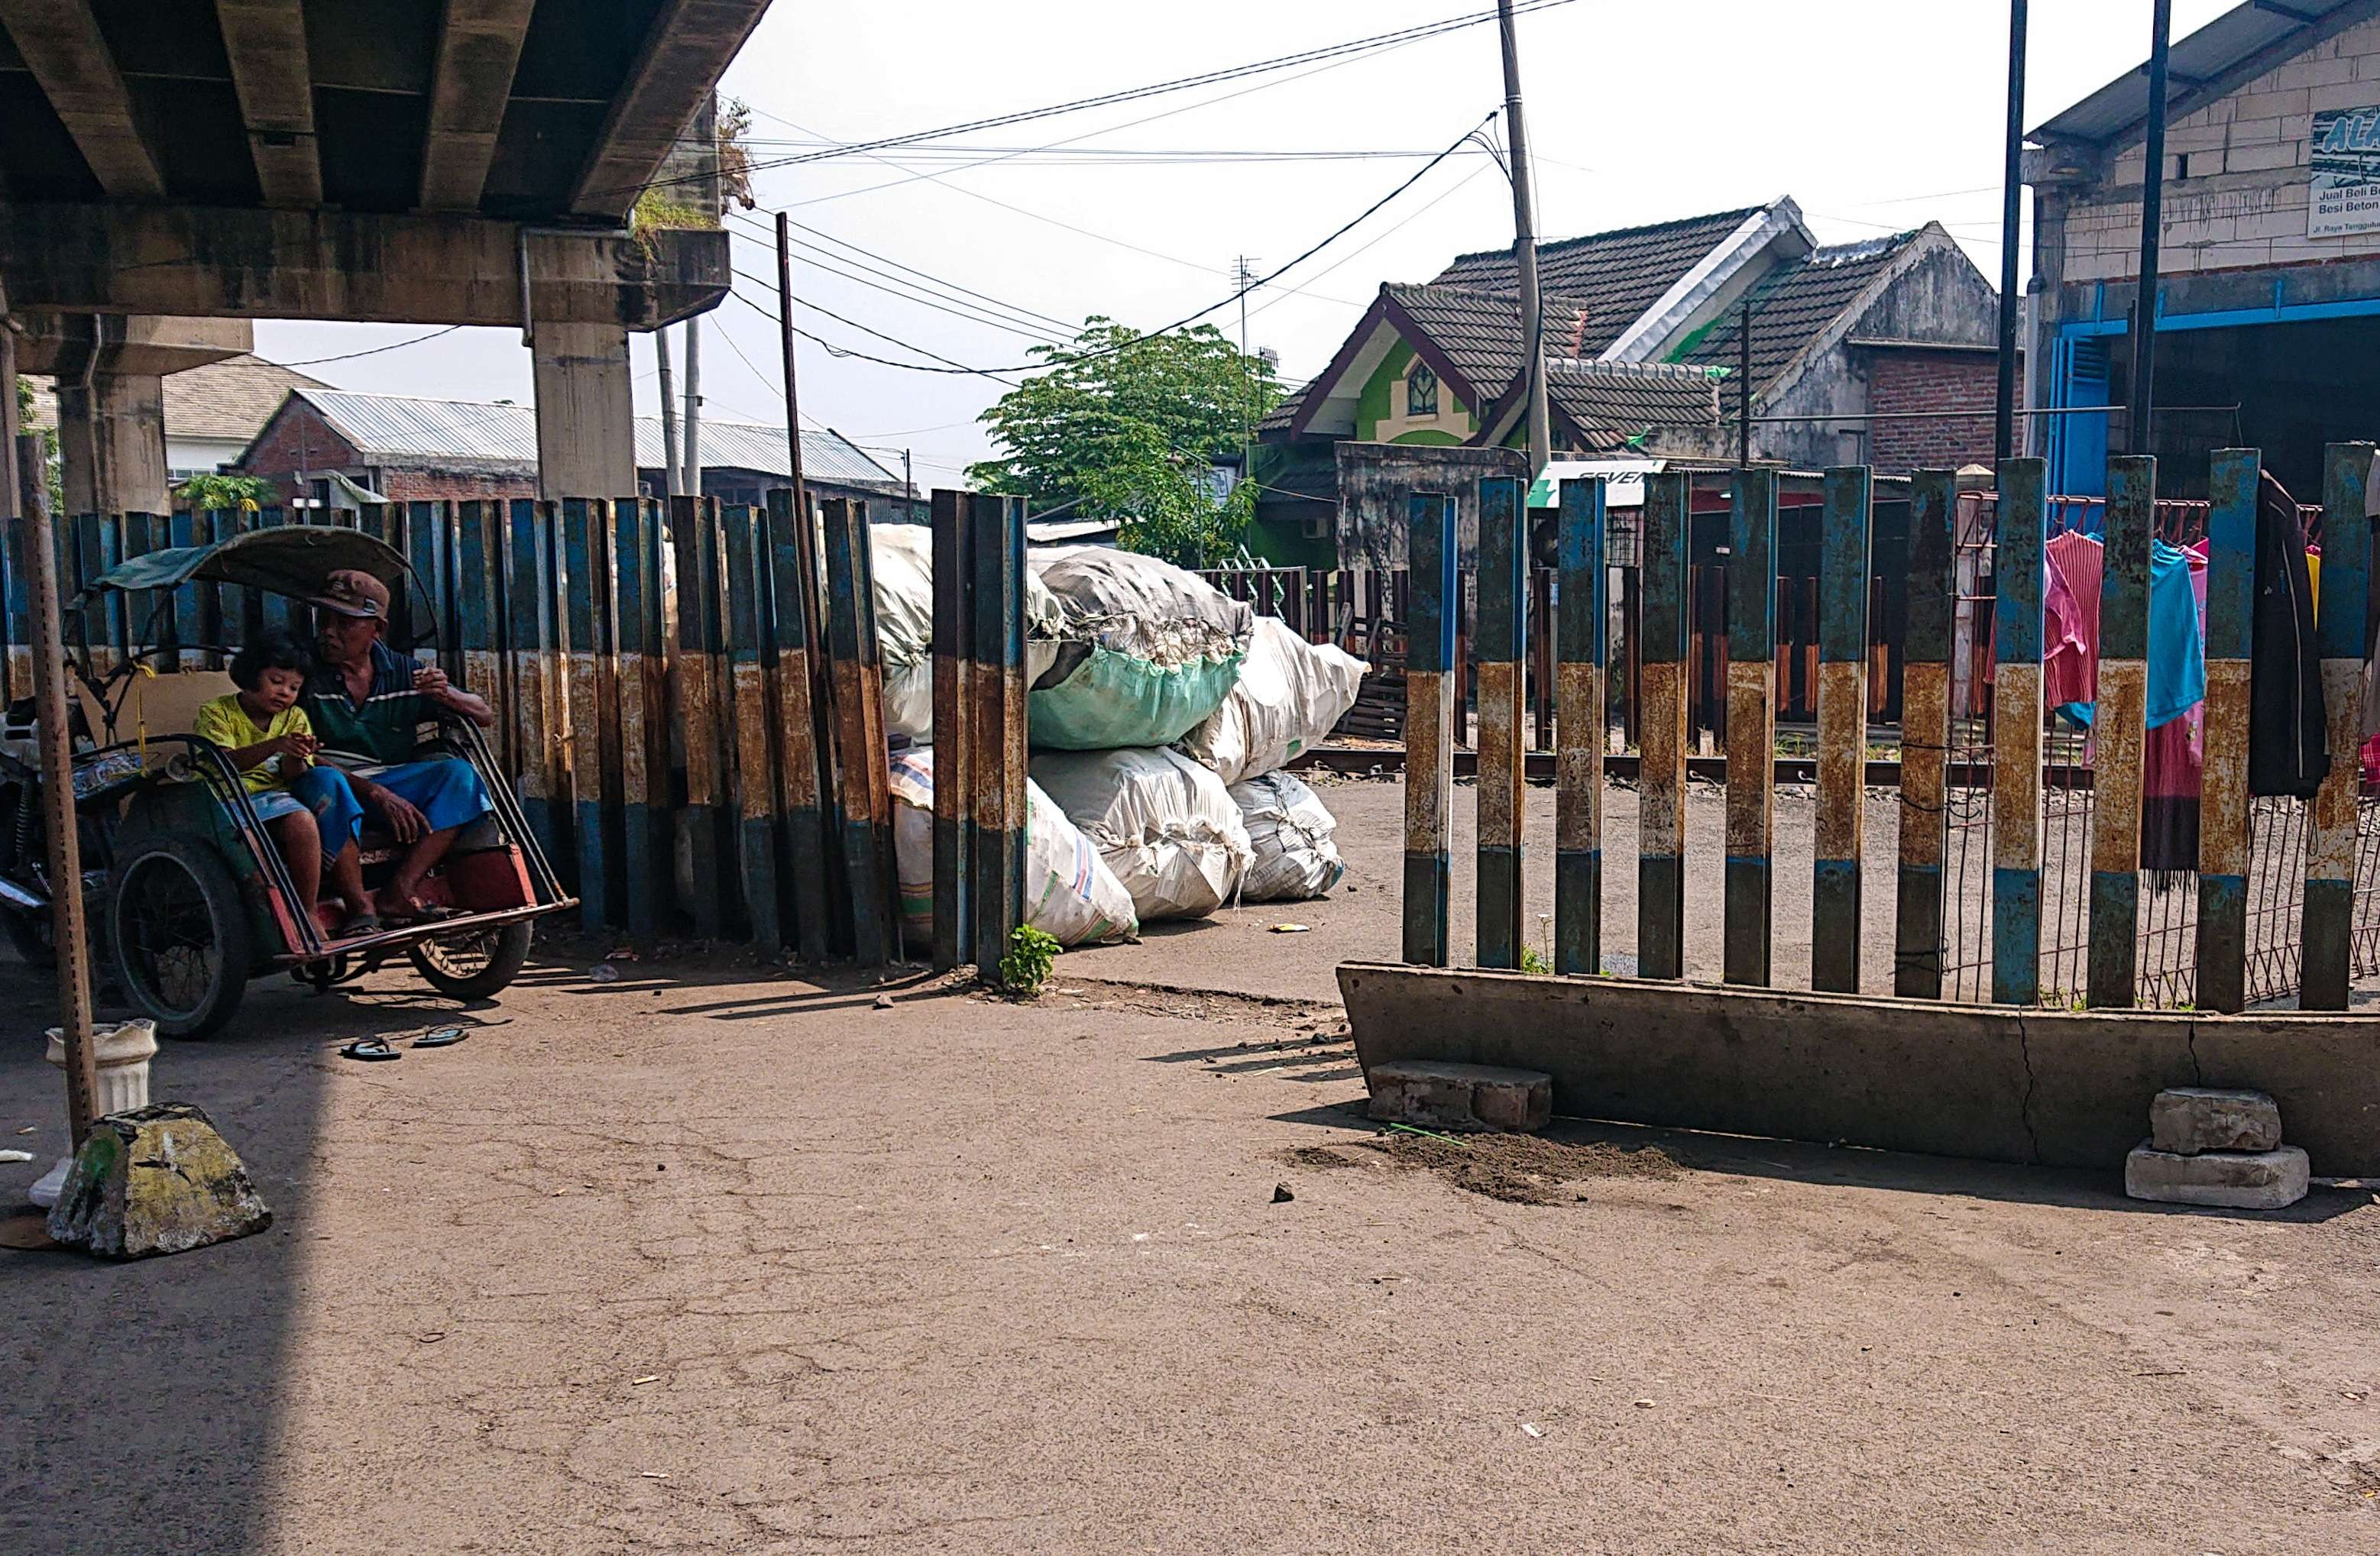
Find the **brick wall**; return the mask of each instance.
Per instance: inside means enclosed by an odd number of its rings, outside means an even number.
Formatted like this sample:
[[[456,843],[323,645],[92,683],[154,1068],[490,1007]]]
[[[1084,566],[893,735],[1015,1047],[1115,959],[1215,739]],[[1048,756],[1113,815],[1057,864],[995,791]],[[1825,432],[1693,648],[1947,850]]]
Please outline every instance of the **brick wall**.
[[[1869,461],[1877,473],[1898,475],[1920,468],[1957,468],[1971,464],[1990,464],[1993,452],[1997,359],[1991,353],[1889,349],[1869,353],[1868,408],[1875,413],[1975,410],[1973,416],[1933,416],[1906,420],[1879,419],[1869,423]]]
[[[540,496],[534,474],[489,474],[431,468],[399,469],[366,466],[359,454],[307,404],[298,400],[285,405],[235,470],[271,480],[285,499],[300,494],[297,475],[302,470],[317,479],[336,471],[395,501],[504,500]]]
[[[2160,270],[2168,273],[2380,256],[2380,232],[2313,239],[2308,234],[2312,115],[2321,111],[2380,104],[2380,20],[2350,27],[2168,127]],[[2137,273],[2143,153],[2137,143],[2113,159],[2095,187],[2079,191],[2065,223],[2064,281],[2129,280]]]

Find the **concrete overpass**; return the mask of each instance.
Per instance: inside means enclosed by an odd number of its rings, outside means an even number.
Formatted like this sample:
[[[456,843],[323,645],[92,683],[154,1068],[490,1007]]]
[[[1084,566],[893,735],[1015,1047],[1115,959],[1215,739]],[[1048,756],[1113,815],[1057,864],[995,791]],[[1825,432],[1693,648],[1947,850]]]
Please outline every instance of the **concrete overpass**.
[[[716,306],[731,283],[724,231],[627,232],[628,213],[671,157],[684,128],[767,8],[761,0],[0,0],[0,381],[18,370],[56,373],[71,505],[139,512],[164,507],[161,374],[247,349],[256,317],[518,326],[535,352],[540,443],[549,490],[582,495],[634,491],[627,336]],[[0,392],[0,431],[14,432],[14,393]]]

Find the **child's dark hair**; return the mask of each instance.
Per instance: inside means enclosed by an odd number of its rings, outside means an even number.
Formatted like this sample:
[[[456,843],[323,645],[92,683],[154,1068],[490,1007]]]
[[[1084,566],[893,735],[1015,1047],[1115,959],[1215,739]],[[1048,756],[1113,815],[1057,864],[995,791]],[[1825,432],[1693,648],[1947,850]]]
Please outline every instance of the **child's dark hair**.
[[[270,669],[298,670],[302,676],[312,668],[312,657],[294,636],[282,628],[266,629],[235,654],[228,667],[230,678],[241,690],[257,691],[263,671]]]

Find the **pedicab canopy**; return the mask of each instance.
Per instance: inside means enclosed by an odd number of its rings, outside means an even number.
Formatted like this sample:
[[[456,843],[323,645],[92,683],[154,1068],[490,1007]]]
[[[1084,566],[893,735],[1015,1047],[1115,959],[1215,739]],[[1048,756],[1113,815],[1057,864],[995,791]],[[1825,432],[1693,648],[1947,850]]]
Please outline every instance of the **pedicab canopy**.
[[[211,545],[158,549],[121,562],[87,585],[78,600],[103,592],[173,588],[197,581],[250,587],[303,599],[314,598],[330,573],[346,568],[365,571],[400,592],[409,569],[403,556],[389,545],[359,531],[326,525],[285,525],[249,531]]]

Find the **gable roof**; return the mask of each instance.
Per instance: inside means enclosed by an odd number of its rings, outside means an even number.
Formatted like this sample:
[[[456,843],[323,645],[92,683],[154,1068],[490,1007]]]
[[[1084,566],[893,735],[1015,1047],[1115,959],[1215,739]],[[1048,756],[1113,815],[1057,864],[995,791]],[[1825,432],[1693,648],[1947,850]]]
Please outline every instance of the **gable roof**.
[[[1873,283],[1923,234],[1920,229],[1852,244],[1823,247],[1803,259],[1783,264],[1753,286],[1745,299],[1752,310],[1752,378],[1756,391],[1767,385]],[[1681,363],[1734,370],[1738,366],[1742,311],[1742,304],[1725,312],[1674,358]]]
[[[1718,428],[1720,413],[1718,384],[1706,371],[1679,366],[1558,360],[1548,363],[1548,392],[1550,407],[1569,423],[1576,446],[1592,452],[1618,452],[1644,447],[1645,433]]]
[[[2170,44],[2167,102],[2169,117],[2178,118],[2216,100],[2338,32],[2380,13],[2377,0],[2249,0]],[[2126,144],[2143,137],[2150,103],[2145,65],[2132,68],[2030,132],[2028,139]]]
[[[1755,206],[1540,244],[1537,253],[1542,290],[1575,299],[1585,311],[1585,326],[1573,347],[1580,356],[1598,356],[1713,249],[1767,207]],[[1517,267],[1510,248],[1460,255],[1431,283],[1504,293],[1517,292]],[[1549,343],[1560,339],[1548,329]]]
[[[244,352],[224,359],[165,375],[163,380],[164,427],[170,436],[248,440],[272,417],[290,389],[328,387],[302,373]]]
[[[310,387],[291,390],[287,399],[305,401],[355,450],[361,464],[533,476],[538,465],[535,412],[531,405],[381,395]],[[705,416],[699,428],[702,467],[748,469],[771,476],[790,474],[785,428]],[[805,477],[832,483],[902,488],[898,477],[832,429],[805,429],[801,438]],[[655,416],[637,417],[635,462],[640,470],[664,465],[662,422]]]
[[[1382,290],[1413,326],[1456,368],[1475,406],[1499,396],[1522,368],[1524,357],[1522,315],[1515,296],[1435,283],[1421,285],[1390,283]],[[1549,294],[1541,298],[1542,332],[1549,353],[1560,353],[1576,336],[1584,313],[1584,304],[1574,298]]]

